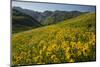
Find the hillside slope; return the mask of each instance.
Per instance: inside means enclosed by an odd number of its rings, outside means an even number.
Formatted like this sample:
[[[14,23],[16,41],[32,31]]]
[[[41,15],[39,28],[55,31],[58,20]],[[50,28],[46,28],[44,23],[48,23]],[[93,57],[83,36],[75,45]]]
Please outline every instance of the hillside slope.
[[[96,23],[96,14],[92,12],[90,13],[89,13],[79,16],[75,18],[73,18],[69,20],[67,20],[58,24],[60,27],[67,27],[65,26],[72,28],[80,28],[82,30],[86,31],[90,31],[94,32],[93,31],[95,32],[96,27],[95,29]]]
[[[27,31],[15,34],[13,34],[12,39],[12,59],[13,65],[18,65],[23,64],[21,65],[34,64],[42,64],[57,63],[74,62],[94,61],[96,60],[96,55],[95,50],[96,46],[95,29],[96,20],[95,17],[95,13],[89,13],[82,15],[78,17],[70,19],[54,25],[51,25]]]
[[[37,27],[41,26],[41,24],[36,20],[30,16],[23,13],[15,9],[12,9],[12,25],[13,29],[12,27],[13,30],[11,31],[15,32],[13,33],[22,31],[26,30]]]

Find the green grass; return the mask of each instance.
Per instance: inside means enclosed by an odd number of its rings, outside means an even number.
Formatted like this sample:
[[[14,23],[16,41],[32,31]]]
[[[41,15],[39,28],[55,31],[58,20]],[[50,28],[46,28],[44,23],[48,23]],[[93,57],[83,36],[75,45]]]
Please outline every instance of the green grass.
[[[34,29],[18,33],[13,34],[12,37],[12,64],[14,65],[18,65],[35,64],[44,64],[57,63],[74,62],[95,61],[96,59],[95,51],[96,47],[95,32],[95,23],[96,25],[95,13],[88,13],[84,15],[82,15],[78,17],[63,21],[63,22],[57,24],[41,27]]]

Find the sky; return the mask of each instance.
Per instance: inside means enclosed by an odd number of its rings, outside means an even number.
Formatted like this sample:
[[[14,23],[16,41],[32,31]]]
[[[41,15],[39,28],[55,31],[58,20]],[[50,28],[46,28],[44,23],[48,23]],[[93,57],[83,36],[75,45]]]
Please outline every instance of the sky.
[[[28,2],[16,1],[12,1],[12,7],[16,7],[14,6],[19,7],[26,9],[28,9],[36,11],[43,12],[47,10],[52,11],[58,10],[61,11],[75,11],[88,12],[95,12],[95,6],[83,5],[79,5],[65,4],[61,4],[47,3],[42,3],[32,2]]]

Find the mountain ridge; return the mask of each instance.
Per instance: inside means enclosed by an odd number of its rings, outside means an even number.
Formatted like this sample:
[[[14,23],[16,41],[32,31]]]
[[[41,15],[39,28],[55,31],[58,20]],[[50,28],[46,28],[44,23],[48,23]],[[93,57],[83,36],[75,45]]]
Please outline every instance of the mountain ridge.
[[[69,19],[75,17],[76,17],[82,14],[87,13],[87,12],[73,11],[58,11],[60,10],[52,11],[48,11],[48,10],[43,12],[33,11],[35,10],[24,9],[20,7],[14,7],[11,9],[15,9],[19,11],[24,13],[25,14],[31,16],[33,18],[34,18],[38,21],[43,25],[48,25],[60,22],[61,21],[65,21],[63,20]]]

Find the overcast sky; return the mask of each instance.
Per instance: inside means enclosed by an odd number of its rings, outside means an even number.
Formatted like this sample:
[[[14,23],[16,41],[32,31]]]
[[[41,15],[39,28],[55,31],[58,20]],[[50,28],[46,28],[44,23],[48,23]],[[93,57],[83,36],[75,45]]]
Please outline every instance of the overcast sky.
[[[82,5],[78,5],[64,4],[57,4],[47,3],[43,3],[29,2],[24,2],[18,1],[20,2],[16,1],[13,1],[12,4],[13,8],[14,6],[19,7],[26,9],[28,9],[36,11],[42,12],[47,10],[52,11],[58,10],[63,11],[76,11],[89,12],[95,12],[95,6],[90,6]]]

